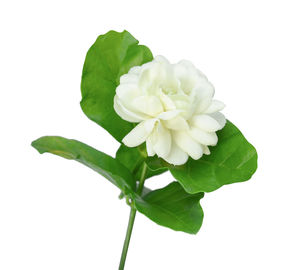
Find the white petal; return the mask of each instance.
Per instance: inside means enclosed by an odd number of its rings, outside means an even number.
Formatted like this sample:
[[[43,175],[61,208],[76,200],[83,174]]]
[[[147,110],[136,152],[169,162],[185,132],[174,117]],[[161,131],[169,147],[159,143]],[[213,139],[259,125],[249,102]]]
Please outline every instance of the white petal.
[[[175,110],[176,108],[176,107],[173,101],[165,94],[161,91],[160,90],[159,97],[162,103],[164,108],[166,111],[171,110]]]
[[[162,120],[168,120],[173,118],[177,116],[181,111],[182,110],[173,110],[169,111],[163,112],[156,117]]]
[[[198,81],[197,86],[195,89],[197,89],[197,94],[200,100],[209,97],[213,98],[215,91],[214,86],[207,80],[202,78],[202,79]]]
[[[187,60],[184,60],[184,59],[180,61],[176,64],[186,67],[190,72],[195,72],[197,75],[206,79],[206,76],[199,70],[195,67],[193,63]]]
[[[142,66],[142,70],[139,79],[139,87],[144,93],[153,94],[158,94],[159,90],[162,90],[163,93],[168,94],[172,93],[172,94],[176,93],[179,89],[180,83],[179,85],[179,80],[175,76],[172,67],[172,65],[167,62],[167,60],[160,59],[157,61],[153,61],[146,64]]]
[[[157,120],[155,119],[149,119],[151,120],[146,120],[140,123],[134,128],[124,137],[122,141],[126,146],[131,147],[135,147],[143,143],[148,137],[152,131]]]
[[[203,154],[203,150],[200,144],[191,137],[190,137],[188,133],[184,131],[175,131],[177,132],[173,132],[173,138],[176,144],[191,157],[196,160],[200,158]]]
[[[181,60],[181,61],[174,65],[174,71],[176,75],[179,79],[181,84],[182,89],[187,93],[190,93],[191,90],[198,85],[200,85],[207,82],[207,79],[205,75],[197,69],[195,67],[192,63],[186,60]]]
[[[188,158],[188,154],[186,153],[177,146],[173,140],[172,142],[171,149],[169,155],[163,159],[165,160],[169,163],[175,165],[181,165],[187,162]]]
[[[195,67],[193,63],[188,60],[183,59],[181,60],[176,64],[183,66],[187,68],[190,68],[195,69]]]
[[[152,142],[150,138],[152,136],[149,136],[146,141],[146,148],[148,156],[154,156],[155,154],[153,147],[153,146]]]
[[[119,96],[115,96],[114,99],[114,109],[119,116],[123,119],[130,122],[140,122],[146,119],[143,115],[133,112],[129,110],[124,106],[123,106],[118,97]]]
[[[143,65],[141,73],[139,79],[139,85],[138,83],[139,89],[141,89],[142,90],[144,94],[155,92],[155,91],[158,87],[164,80],[166,70],[164,69],[162,64],[153,62],[146,63],[148,64]]]
[[[209,149],[206,145],[202,145],[203,150],[203,154],[208,155],[210,154],[210,150]]]
[[[190,102],[194,100],[190,98],[190,96],[183,93],[184,94],[175,94],[171,96],[170,97],[175,105],[176,105],[176,108],[182,108],[184,109],[192,103]]]
[[[159,122],[156,126],[152,133],[150,137],[151,142],[154,150],[158,156],[163,158],[169,155],[171,147],[171,135],[169,130],[167,129]]]
[[[166,63],[166,64],[170,64],[168,60],[163,56],[161,55],[157,55],[159,56],[155,56],[154,60],[157,62]]]
[[[133,66],[129,71],[128,73],[131,74],[139,75],[139,73],[140,73],[142,68],[140,67],[142,66]]]
[[[180,82],[180,87],[185,93],[189,93],[195,86],[198,78],[197,78],[196,74],[193,74],[189,73],[188,68],[185,66],[180,64],[176,64],[173,66],[175,75],[179,80]]]
[[[176,130],[187,130],[189,129],[189,125],[188,124],[184,118],[180,116],[178,116],[174,118],[169,120],[164,121],[165,126],[169,129]]]
[[[221,129],[225,126],[226,122],[226,118],[225,117],[222,113],[218,112],[216,112],[209,115],[214,118],[220,125],[220,129]]]
[[[222,128],[221,127],[221,126],[217,120],[210,116],[205,114],[201,114],[203,115],[195,115],[191,120],[191,125],[195,126],[204,131],[210,132],[214,132]]]
[[[212,99],[214,95],[214,88],[212,84],[208,81],[201,81],[201,82],[195,90],[195,91],[197,95],[198,103],[196,111],[196,114],[198,114],[202,113],[211,105]]]
[[[216,144],[218,140],[216,133],[211,133],[203,131],[195,127],[192,127],[188,132],[192,138],[199,142],[200,143],[204,145],[216,145]]]
[[[139,96],[140,96],[141,93],[136,84],[132,83],[123,83],[125,84],[120,84],[116,89],[116,93],[118,97],[124,101],[130,101]]]
[[[207,114],[216,112],[221,110],[224,109],[225,105],[223,102],[216,100],[212,100],[211,104],[210,105],[203,113],[207,113]]]
[[[133,100],[131,105],[135,108],[135,110],[143,113],[150,116],[156,116],[162,112],[163,112],[163,108],[159,98],[155,96],[142,96],[138,97]]]
[[[201,114],[209,108],[212,102],[212,98],[211,97],[208,97],[204,98],[199,101],[195,111],[195,114]]]
[[[138,76],[134,74],[132,74],[128,73],[130,74],[125,74],[120,77],[120,84],[129,83],[136,83],[137,85],[138,81]]]

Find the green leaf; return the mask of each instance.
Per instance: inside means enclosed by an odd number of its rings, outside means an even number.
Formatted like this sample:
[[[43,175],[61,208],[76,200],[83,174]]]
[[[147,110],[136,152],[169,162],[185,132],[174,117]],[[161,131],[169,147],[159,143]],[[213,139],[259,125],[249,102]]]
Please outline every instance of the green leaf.
[[[187,193],[178,182],[173,182],[165,187],[154,191],[147,192],[144,196],[135,198],[135,203],[137,210],[145,215],[153,221],[160,225],[170,228],[177,231],[181,231],[192,234],[196,234],[199,230],[202,224],[203,218],[203,211],[200,205],[199,200],[204,197],[204,193],[192,194]]]
[[[204,193],[192,194],[187,194],[178,183],[174,182],[163,188],[153,191],[150,190],[145,187],[141,196],[135,193],[135,182],[131,173],[128,169],[117,160],[81,142],[74,140],[56,136],[44,136],[32,142],[32,146],[41,153],[51,153],[71,160],[75,160],[89,167],[99,173],[122,190],[124,194],[132,198],[138,211],[144,214],[156,223],[178,231],[182,231],[193,234],[197,233],[201,226],[203,217],[203,212],[198,200],[203,197]]]
[[[125,195],[132,194],[135,189],[135,182],[129,170],[119,162],[113,158],[85,144],[78,141],[61,137],[55,136],[46,136],[38,139],[32,142],[32,146],[40,152],[41,154],[46,152],[54,154],[63,157],[67,159],[75,160],[89,167],[99,173],[106,178],[112,183],[121,189]]]
[[[130,132],[135,124],[123,120],[115,113],[113,106],[113,99],[115,95],[115,90],[119,83],[119,79],[121,75],[128,72],[131,67],[141,65],[154,59],[151,52],[147,47],[139,45],[137,40],[127,31],[120,33],[114,31],[110,31],[104,35],[99,36],[96,41],[91,47],[87,53],[82,73],[81,92],[82,94],[81,107],[88,118],[97,123],[105,129],[116,139],[120,142],[126,134]]]
[[[126,166],[134,176],[135,180],[139,180],[141,178],[142,168],[143,163],[147,161],[149,157],[147,155],[145,147],[145,144],[140,145],[142,146],[136,147],[128,147],[123,144],[119,147],[119,148],[116,154],[116,159]],[[167,171],[169,169],[165,168],[151,168],[147,165],[148,168],[146,172],[145,179],[161,174]],[[159,159],[156,157],[152,158],[155,159]]]
[[[198,201],[203,197],[204,193],[192,194],[188,194],[176,181],[163,188],[153,191],[150,190],[145,187],[141,196],[135,193],[135,182],[131,173],[125,166],[115,159],[81,142],[74,140],[56,136],[46,136],[32,142],[32,146],[42,154],[48,152],[71,160],[75,160],[89,167],[99,173],[123,191],[124,194],[132,198],[138,211],[142,213],[155,222],[160,225],[168,227],[174,230],[181,231],[194,234],[197,233],[201,226],[203,218],[203,211]]]
[[[133,174],[137,168],[142,165],[142,164],[146,158],[140,147],[128,147],[123,144],[122,143],[116,153],[116,159],[122,163],[124,165],[125,165]]]
[[[186,191],[190,193],[207,192],[213,191],[224,185],[249,180],[257,168],[257,153],[255,149],[245,138],[236,126],[234,126],[228,119],[225,127],[217,133],[219,140],[216,146],[210,148],[212,154],[203,156],[200,160],[195,160],[190,159],[187,163],[181,166],[175,166],[169,165],[169,169],[174,177],[179,181]]]

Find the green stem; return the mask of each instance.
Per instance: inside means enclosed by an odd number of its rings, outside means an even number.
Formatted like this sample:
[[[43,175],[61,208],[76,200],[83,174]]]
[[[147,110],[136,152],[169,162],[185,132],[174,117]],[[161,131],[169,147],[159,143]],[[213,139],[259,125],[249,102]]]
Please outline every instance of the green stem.
[[[130,240],[133,227],[136,214],[136,209],[133,207],[131,207],[130,215],[127,229],[126,236],[124,241],[122,253],[119,266],[119,270],[123,270],[124,268],[125,263],[128,250]]]
[[[131,203],[131,208],[130,215],[127,228],[126,236],[124,241],[123,248],[122,252],[119,266],[119,270],[123,270],[124,268],[125,263],[129,245],[132,232],[135,218],[136,214],[136,208]],[[141,195],[143,190],[145,179],[147,168],[146,163],[143,163],[142,172],[137,191],[138,196],[139,195]]]
[[[143,190],[145,179],[147,168],[147,167],[146,163],[143,163],[142,171],[140,180],[139,181],[139,185],[137,190],[137,194],[140,195],[141,195]]]

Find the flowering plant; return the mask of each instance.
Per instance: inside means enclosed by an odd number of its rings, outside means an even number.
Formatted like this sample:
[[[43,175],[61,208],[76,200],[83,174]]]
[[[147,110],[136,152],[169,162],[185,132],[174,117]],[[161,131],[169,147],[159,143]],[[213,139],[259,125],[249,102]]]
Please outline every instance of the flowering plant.
[[[153,156],[156,154],[172,165],[181,165],[187,162],[189,156],[196,160],[200,158],[203,154],[211,154],[207,145],[216,145],[217,141],[217,134],[214,132],[223,128],[226,121],[224,116],[218,111],[224,108],[224,103],[212,99],[214,92],[214,88],[202,73],[195,68],[189,61],[182,61],[175,65],[171,65],[164,57],[157,57],[152,61],[140,66],[135,66],[130,69],[128,73],[120,76],[120,84],[116,89],[116,94],[114,100],[114,108],[118,115],[123,119],[130,122],[139,122],[140,123],[123,138],[122,142],[129,147],[135,147],[146,141],[146,147],[148,156]]]
[[[195,234],[199,231],[203,218],[203,211],[199,202],[206,192],[211,192],[227,184],[245,181],[251,178],[257,167],[257,154],[255,149],[235,126],[220,112],[224,107],[223,103],[213,99],[215,89],[205,76],[189,62],[184,60],[172,65],[163,56],[153,58],[151,51],[146,47],[138,44],[137,40],[127,31],[120,33],[112,31],[100,36],[88,51],[83,68],[81,90],[82,94],[81,107],[86,116],[107,130],[121,144],[114,158],[109,156],[81,142],[56,136],[44,136],[31,143],[41,153],[47,152],[78,161],[99,173],[121,190],[120,198],[125,198],[131,209],[128,227],[121,257],[119,269],[124,269],[125,260],[135,217],[137,210],[158,224],[179,231]],[[170,171],[175,180],[161,189],[151,190],[144,186],[146,179]]]

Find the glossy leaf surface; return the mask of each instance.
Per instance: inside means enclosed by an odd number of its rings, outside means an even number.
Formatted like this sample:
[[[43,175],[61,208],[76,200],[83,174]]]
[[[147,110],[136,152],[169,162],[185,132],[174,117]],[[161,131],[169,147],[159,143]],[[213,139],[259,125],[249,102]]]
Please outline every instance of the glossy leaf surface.
[[[148,159],[144,144],[138,147],[133,147],[131,148],[126,146],[122,144],[119,148],[116,154],[116,159],[118,160],[130,170],[134,176],[135,179],[138,180],[141,178],[142,166],[144,162]],[[167,168],[152,168],[148,167],[145,178],[146,179],[156,175],[162,174],[168,170]]]
[[[32,141],[32,146],[38,150],[41,154],[46,152],[54,154],[63,157],[67,159],[75,160],[89,167],[99,173],[107,179],[112,183],[118,187],[126,194],[132,193],[135,189],[135,182],[131,174],[128,169],[119,162],[113,158],[85,144],[78,141],[61,137],[55,136],[46,136],[40,138],[33,142]]]
[[[153,221],[160,225],[173,229],[173,230],[186,232],[192,234],[196,234],[199,230],[202,224],[203,218],[203,211],[200,205],[199,200],[204,197],[204,193],[192,194],[187,193],[178,182],[174,182],[164,187],[164,188],[148,192],[145,196],[135,198],[135,202],[137,210],[145,215]]]
[[[154,59],[151,52],[146,46],[138,45],[138,41],[127,31],[120,32],[110,31],[104,35],[99,36],[96,41],[91,47],[87,53],[82,73],[81,92],[82,94],[81,107],[85,114],[92,120],[97,123],[105,129],[115,138],[120,142],[126,134],[129,133],[134,126],[133,124],[122,119],[115,113],[113,106],[113,101],[115,94],[115,90],[119,83],[119,79],[121,75],[128,72],[131,67],[141,65]]]
[[[229,121],[227,121],[225,127],[217,133],[218,137],[218,144],[214,147],[210,147],[211,153],[212,154],[203,156],[200,160],[195,160],[190,159],[187,163],[181,166],[175,166],[169,165],[169,169],[174,177],[179,181],[186,191],[190,193],[205,192],[210,192],[215,190],[224,185],[249,180],[257,168],[257,153],[255,149],[245,138],[238,128]]]
[[[201,226],[203,218],[203,211],[198,201],[203,197],[204,193],[194,194],[189,194],[183,189],[179,183],[174,182],[163,188],[153,191],[145,188],[142,195],[135,194],[135,182],[132,175],[128,169],[115,159],[85,144],[78,141],[56,136],[46,136],[32,142],[32,146],[37,149],[40,153],[51,153],[71,160],[75,160],[89,167],[99,173],[122,190],[125,194],[130,196],[134,201],[137,210],[145,215],[158,224],[176,230],[194,234],[197,233]]]

